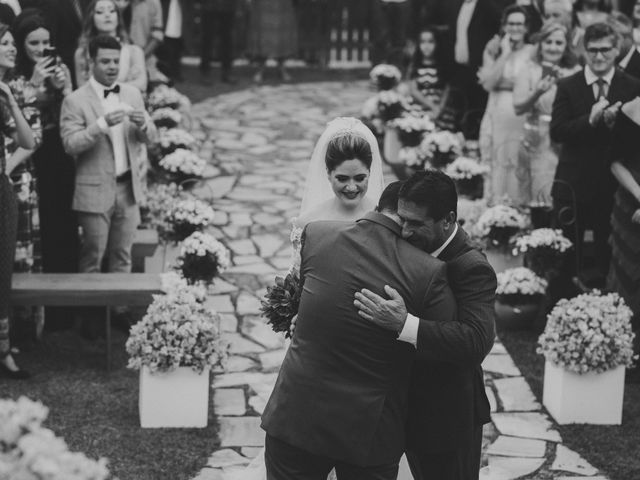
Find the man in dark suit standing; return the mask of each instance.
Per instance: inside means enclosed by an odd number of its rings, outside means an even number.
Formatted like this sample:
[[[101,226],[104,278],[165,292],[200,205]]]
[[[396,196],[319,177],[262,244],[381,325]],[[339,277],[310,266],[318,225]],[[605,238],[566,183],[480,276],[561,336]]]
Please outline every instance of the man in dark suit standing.
[[[393,333],[362,321],[353,307],[353,294],[363,285],[378,292],[385,283],[392,281],[407,300],[408,307],[414,314],[441,321],[451,321],[455,316],[455,305],[452,294],[446,283],[446,265],[402,240],[400,225],[384,213],[371,212],[355,223],[333,222],[312,222],[306,228],[303,237],[301,272],[304,284],[295,334],[282,366],[273,392],[262,417],[262,426],[267,431],[265,456],[268,480],[324,479],[334,466],[340,479],[396,479],[398,463],[404,450],[406,417],[413,350],[410,345],[398,341]]]
[[[634,42],[633,35],[633,22],[621,12],[611,14],[611,22],[614,28],[620,36],[620,52],[618,58],[618,66],[626,73],[635,78],[640,79],[640,53]]]
[[[444,58],[453,59],[452,72],[452,86],[459,97],[458,103],[464,105],[465,112],[462,121],[463,132],[467,138],[477,138],[480,123],[487,101],[487,92],[479,85],[477,75],[478,70],[482,64],[484,48],[490,39],[499,32],[500,24],[501,6],[498,0],[447,0],[435,4],[429,11],[428,15],[443,27],[446,32],[444,40]]]
[[[496,283],[495,273],[483,254],[471,245],[466,234],[456,221],[457,195],[454,182],[440,170],[414,173],[399,190],[398,214],[403,224],[403,237],[421,249],[446,262],[449,282],[457,302],[457,322],[442,322],[427,318],[419,318],[407,313],[403,295],[387,283],[385,290],[390,300],[365,289],[356,294],[354,303],[362,317],[397,334],[400,341],[407,342],[416,347],[417,359],[413,368],[410,398],[407,455],[415,479],[468,480],[478,478],[482,443],[482,425],[490,421],[490,410],[485,391],[481,363],[491,349],[495,336],[494,307]]]
[[[200,71],[203,76],[209,76],[211,69],[210,63],[211,58],[212,43],[215,35],[218,41],[218,54],[221,65],[221,76],[220,80],[225,83],[234,83],[231,74],[231,70],[233,59],[233,33],[236,9],[236,0],[201,0],[201,10],[202,14],[201,21],[201,40]]]
[[[616,59],[619,55],[618,37],[612,26],[604,23],[596,23],[586,28],[584,39],[587,65],[579,72],[558,82],[557,92],[553,107],[550,133],[552,141],[562,144],[552,194],[557,215],[566,222],[574,215],[576,224],[564,228],[564,234],[574,242],[579,261],[579,271],[584,267],[584,251],[583,244],[584,232],[588,229],[593,232],[595,269],[592,287],[602,287],[608,271],[611,253],[608,241],[611,229],[610,218],[616,184],[610,170],[611,158],[633,141],[632,135],[625,134],[625,120],[617,118],[620,106],[640,94],[640,82],[616,68]]]

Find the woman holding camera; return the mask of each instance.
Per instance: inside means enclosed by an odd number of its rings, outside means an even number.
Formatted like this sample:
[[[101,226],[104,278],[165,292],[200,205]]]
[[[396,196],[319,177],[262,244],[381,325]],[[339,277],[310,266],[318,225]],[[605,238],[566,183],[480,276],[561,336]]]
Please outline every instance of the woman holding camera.
[[[50,30],[43,16],[37,11],[27,9],[17,17],[13,27],[17,50],[15,74],[10,85],[26,117],[32,120],[37,113],[40,122],[30,121],[32,126],[40,126],[42,131],[42,143],[32,156],[37,185],[42,253],[42,269],[46,272],[77,272],[78,241],[76,216],[71,207],[75,178],[74,160],[65,153],[60,139],[59,124],[60,111],[63,99],[72,89],[70,70],[64,65],[51,44]],[[71,321],[68,317],[63,319],[59,309],[46,309],[49,326]],[[31,219],[30,225],[35,231],[38,223],[32,220],[34,211],[25,206],[20,209],[25,218],[21,225],[25,226],[28,214]],[[30,233],[23,228],[19,235],[25,237]]]
[[[555,21],[549,21],[543,25],[536,39],[536,49],[532,58],[515,79],[513,104],[516,114],[525,116],[524,130],[519,147],[516,175],[523,202],[528,204],[532,201],[551,204],[551,189],[558,160],[557,154],[550,140],[549,128],[553,102],[555,98],[557,80],[578,71],[577,61],[569,45],[569,31],[565,25]]]

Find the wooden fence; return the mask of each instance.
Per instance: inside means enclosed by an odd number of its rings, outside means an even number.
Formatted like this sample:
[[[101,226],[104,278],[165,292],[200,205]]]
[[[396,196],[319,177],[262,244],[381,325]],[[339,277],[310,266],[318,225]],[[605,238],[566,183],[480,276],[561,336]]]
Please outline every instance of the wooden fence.
[[[299,40],[299,49],[298,58],[312,64],[334,67],[358,65],[365,66],[369,64],[371,9],[372,0],[315,0],[311,2],[301,0],[297,9]],[[200,2],[185,2],[188,29],[185,29],[185,55],[199,56],[201,31],[200,12]],[[246,8],[237,8],[234,31],[234,56],[240,58],[245,56],[249,21],[249,13]],[[214,60],[217,56],[217,45],[212,45]]]

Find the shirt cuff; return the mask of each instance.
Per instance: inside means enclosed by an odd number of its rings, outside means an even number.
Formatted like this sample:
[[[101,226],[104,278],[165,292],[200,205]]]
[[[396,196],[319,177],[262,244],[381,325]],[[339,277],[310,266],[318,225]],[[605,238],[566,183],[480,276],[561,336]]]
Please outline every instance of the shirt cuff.
[[[109,127],[103,115],[96,120],[96,122],[101,131],[106,134],[110,131]]]
[[[398,340],[408,343],[410,343],[417,348],[417,342],[419,322],[419,318],[416,317],[408,313],[404,326],[398,337]]]

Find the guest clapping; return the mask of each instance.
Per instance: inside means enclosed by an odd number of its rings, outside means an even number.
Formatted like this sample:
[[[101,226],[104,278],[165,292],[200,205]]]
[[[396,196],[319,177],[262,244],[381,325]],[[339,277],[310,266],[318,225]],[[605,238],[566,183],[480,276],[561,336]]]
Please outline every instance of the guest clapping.
[[[87,82],[90,76],[90,65],[89,44],[93,38],[100,34],[105,34],[117,39],[122,45],[120,52],[120,63],[118,81],[122,83],[130,84],[143,93],[147,88],[147,76],[144,52],[136,45],[130,43],[118,8],[114,0],[94,0],[87,9],[84,21],[83,33],[80,41],[80,45],[75,54],[76,78],[78,85],[82,85]]]
[[[517,204],[521,204],[523,200],[516,177],[517,156],[525,118],[517,116],[513,104],[513,91],[515,79],[526,66],[531,54],[531,47],[527,44],[528,22],[526,12],[522,7],[512,6],[504,10],[502,23],[504,34],[493,38],[485,48],[483,65],[478,75],[482,86],[490,93],[487,107],[480,128],[480,146],[482,161],[492,167],[488,183],[485,187],[485,196],[492,202],[498,202],[506,195]]]
[[[568,46],[568,28],[562,24],[552,21],[544,24],[537,37],[536,49],[533,57],[516,77],[513,101],[516,114],[524,115],[526,119],[518,156],[517,175],[522,202],[541,201],[551,204],[550,194],[558,160],[556,150],[551,144],[549,132],[553,102],[555,98],[557,80],[577,71],[576,59]]]

